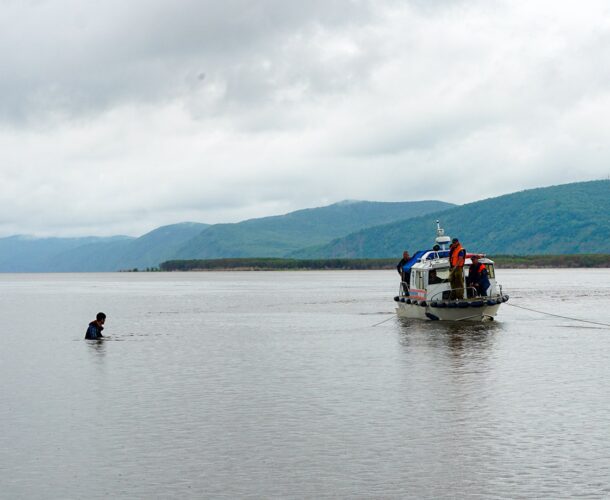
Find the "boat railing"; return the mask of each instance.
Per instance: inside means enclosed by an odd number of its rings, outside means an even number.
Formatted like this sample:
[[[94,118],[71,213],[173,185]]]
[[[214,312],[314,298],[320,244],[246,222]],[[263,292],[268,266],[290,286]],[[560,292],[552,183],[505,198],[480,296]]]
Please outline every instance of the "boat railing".
[[[441,256],[439,252],[435,251],[433,251],[432,253],[431,251],[432,257],[433,258],[428,260],[439,260],[443,258],[448,258],[445,256],[446,257]]]
[[[484,296],[480,295],[477,289],[473,286],[454,288],[450,289],[446,288],[437,292],[428,298],[428,300],[448,300],[443,298],[443,294],[448,294],[450,298],[454,290],[456,295],[462,295],[461,299],[471,299],[483,297],[495,297],[502,296],[502,289],[501,285],[498,285],[499,289],[499,293],[492,294]],[[398,295],[401,296],[409,296],[409,282],[400,281]],[[463,297],[464,291],[466,291],[466,298]],[[491,292],[491,286],[489,290]]]
[[[447,289],[442,290],[429,297],[429,300],[443,300],[443,294],[449,294],[450,298],[454,291],[456,295],[462,295],[461,299],[464,300],[463,294],[466,290],[466,298],[477,298],[481,297],[476,288],[471,286],[463,287]]]

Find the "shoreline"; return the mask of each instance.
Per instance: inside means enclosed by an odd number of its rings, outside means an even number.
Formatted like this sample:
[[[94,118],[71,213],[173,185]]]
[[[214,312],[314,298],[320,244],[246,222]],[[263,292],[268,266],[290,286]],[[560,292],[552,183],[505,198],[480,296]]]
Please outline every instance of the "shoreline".
[[[310,259],[252,258],[228,258],[226,259],[208,259],[176,260],[163,262],[156,271],[174,272],[187,271],[277,271],[334,270],[395,270],[399,259]],[[489,256],[494,261],[496,269],[549,269],[610,268],[610,254],[585,254],[581,255],[537,255],[523,256],[507,255]]]

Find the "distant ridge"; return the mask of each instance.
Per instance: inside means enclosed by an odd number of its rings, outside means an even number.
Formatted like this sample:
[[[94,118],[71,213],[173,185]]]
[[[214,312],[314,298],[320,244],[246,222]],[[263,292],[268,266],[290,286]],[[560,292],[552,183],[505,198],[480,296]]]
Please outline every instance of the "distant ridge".
[[[201,223],[187,222],[160,227],[138,238],[125,236],[70,238],[39,238],[24,236],[0,237],[0,272],[62,272],[111,271],[156,268],[161,262],[192,259],[242,258],[341,259],[397,259],[405,248],[411,251],[432,246],[435,235],[435,220],[439,218],[448,235],[458,237],[467,249],[497,255],[535,255],[610,254],[610,179],[532,189],[458,206],[440,201],[398,202],[378,202],[347,200],[327,206],[296,211],[283,215],[247,220],[239,223],[210,225]]]
[[[160,262],[172,257],[180,246],[210,226],[208,224],[189,222],[185,222],[160,227],[138,238],[131,239],[127,241],[92,244],[72,249],[56,256],[50,261],[51,271],[110,271],[125,270],[137,268],[141,269],[157,267]]]
[[[481,252],[500,254],[531,255],[610,253],[610,180],[600,180],[532,189],[472,203],[410,219],[358,231],[325,245],[314,246],[291,253],[288,257],[313,259],[326,258],[385,258],[400,256],[404,249],[414,250],[432,247],[435,235],[435,220],[439,218],[448,235],[459,238],[466,248]]]
[[[127,236],[98,237],[62,238],[51,237],[47,238],[41,238],[23,235],[0,238],[0,272],[46,272],[52,270],[51,261],[59,254],[73,250],[77,248],[86,246],[123,244],[133,239]]]
[[[375,202],[350,200],[323,207],[301,210],[284,215],[248,220],[240,223],[211,225],[201,223],[187,222],[160,227],[138,238],[123,236],[104,238],[50,238],[16,237],[0,238],[0,272],[96,272],[156,268],[161,262],[178,258],[191,258],[215,256],[279,256],[314,243],[327,243],[338,236],[342,236],[356,230],[450,207],[455,205],[439,201],[397,202]]]
[[[325,244],[340,236],[344,236],[354,231],[445,209],[456,205],[440,201],[390,202],[378,202],[347,200],[327,206],[301,210],[282,215],[248,220],[233,224],[218,224],[208,228],[183,246],[176,255],[176,259],[244,257],[281,257],[311,244]]]
[[[206,228],[207,224],[187,222],[160,227],[138,238],[125,236],[70,238],[37,238],[29,236],[14,236],[0,239],[0,272],[68,272],[113,271],[125,269],[155,267],[162,261],[173,257],[176,248]]]

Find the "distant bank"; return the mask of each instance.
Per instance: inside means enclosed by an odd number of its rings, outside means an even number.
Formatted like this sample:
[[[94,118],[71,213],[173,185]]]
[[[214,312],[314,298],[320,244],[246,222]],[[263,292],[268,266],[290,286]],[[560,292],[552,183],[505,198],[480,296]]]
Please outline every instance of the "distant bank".
[[[263,271],[270,270],[369,270],[394,269],[400,259],[398,257],[394,259],[294,259],[272,258],[239,258],[188,260],[174,260],[163,262],[160,266],[160,271],[200,271],[223,270]],[[610,254],[577,254],[575,255],[530,255],[526,256],[506,255],[490,255],[498,268],[610,268]]]

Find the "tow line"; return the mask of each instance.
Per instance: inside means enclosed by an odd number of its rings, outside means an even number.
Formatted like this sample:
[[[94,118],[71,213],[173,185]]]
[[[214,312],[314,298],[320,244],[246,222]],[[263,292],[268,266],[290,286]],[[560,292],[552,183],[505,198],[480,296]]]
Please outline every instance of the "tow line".
[[[554,317],[580,322],[593,324],[610,328],[610,324],[598,322],[577,318],[564,316],[546,312],[514,304],[515,303],[508,303],[505,305],[518,308]]]

